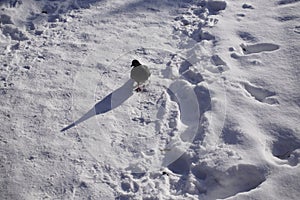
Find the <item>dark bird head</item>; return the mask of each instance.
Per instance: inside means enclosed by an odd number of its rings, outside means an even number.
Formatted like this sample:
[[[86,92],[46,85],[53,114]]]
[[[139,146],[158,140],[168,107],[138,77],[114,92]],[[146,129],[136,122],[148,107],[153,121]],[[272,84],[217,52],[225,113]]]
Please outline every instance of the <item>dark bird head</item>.
[[[138,60],[134,60],[133,59],[132,64],[131,66],[136,67],[141,65],[139,61]]]

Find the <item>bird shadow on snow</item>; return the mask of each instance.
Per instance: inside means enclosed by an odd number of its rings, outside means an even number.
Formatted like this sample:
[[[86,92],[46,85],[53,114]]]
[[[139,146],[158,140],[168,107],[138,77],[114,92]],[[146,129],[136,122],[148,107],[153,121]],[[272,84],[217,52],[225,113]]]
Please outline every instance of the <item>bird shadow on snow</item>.
[[[80,118],[68,126],[62,129],[61,132],[65,131],[69,129],[94,116],[105,113],[109,111],[114,109],[119,106],[133,95],[133,90],[134,80],[130,79],[126,82],[126,83],[108,95],[99,102],[85,114]]]

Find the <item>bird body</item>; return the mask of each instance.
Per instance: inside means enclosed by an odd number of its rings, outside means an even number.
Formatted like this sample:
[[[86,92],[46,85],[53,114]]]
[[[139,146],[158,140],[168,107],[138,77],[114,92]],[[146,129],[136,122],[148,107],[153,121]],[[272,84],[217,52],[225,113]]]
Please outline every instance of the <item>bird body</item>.
[[[133,67],[131,71],[131,78],[134,80],[138,83],[145,83],[143,82],[147,81],[151,74],[147,66],[143,65],[138,65],[140,66]]]
[[[132,79],[137,82],[137,86],[136,91],[138,92],[143,90],[140,88],[140,84],[141,84],[148,80],[151,74],[150,71],[146,65],[142,65],[138,60],[133,60],[131,66],[134,68],[132,68],[130,76],[131,78]]]
[[[132,68],[130,76],[132,79],[138,83],[138,87],[141,83],[143,83],[148,80],[151,74],[149,68],[145,65],[141,65],[138,60],[133,60],[132,63],[133,68]]]

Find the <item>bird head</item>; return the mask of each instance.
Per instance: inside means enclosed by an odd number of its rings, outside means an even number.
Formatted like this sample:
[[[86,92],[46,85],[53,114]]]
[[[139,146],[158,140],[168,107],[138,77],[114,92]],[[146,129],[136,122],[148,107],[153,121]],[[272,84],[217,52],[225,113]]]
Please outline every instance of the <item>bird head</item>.
[[[140,66],[141,65],[139,61],[137,60],[133,60],[132,63],[131,68],[132,66],[135,67]]]

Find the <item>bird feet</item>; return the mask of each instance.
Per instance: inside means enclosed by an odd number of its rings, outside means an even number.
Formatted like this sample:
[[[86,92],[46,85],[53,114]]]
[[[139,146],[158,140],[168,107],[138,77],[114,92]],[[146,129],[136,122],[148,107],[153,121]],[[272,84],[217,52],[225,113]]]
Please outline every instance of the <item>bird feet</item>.
[[[143,90],[139,87],[138,87],[134,90],[137,92],[141,92]]]

